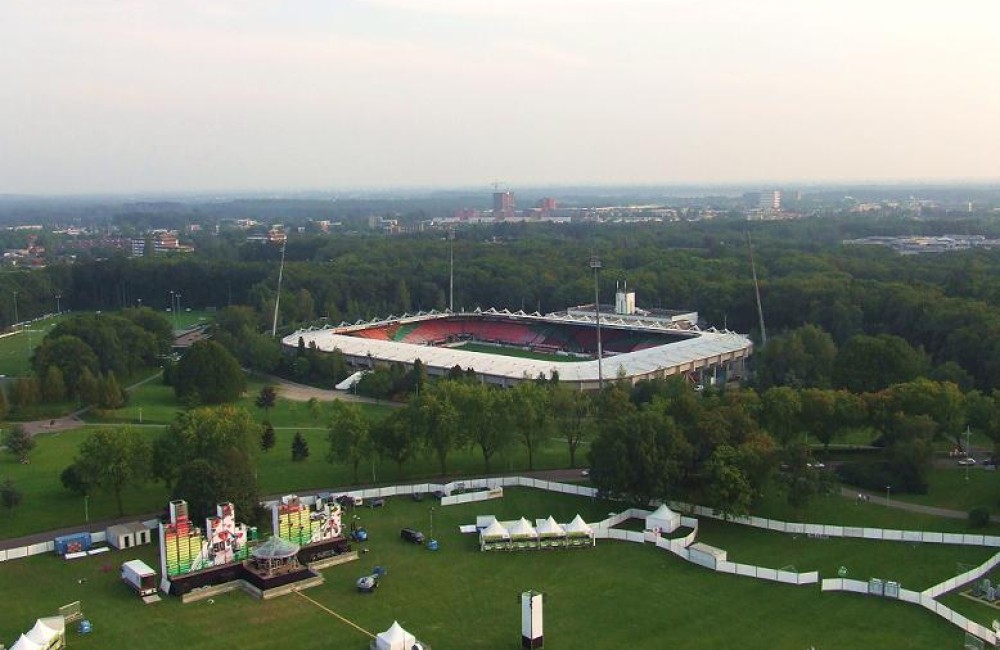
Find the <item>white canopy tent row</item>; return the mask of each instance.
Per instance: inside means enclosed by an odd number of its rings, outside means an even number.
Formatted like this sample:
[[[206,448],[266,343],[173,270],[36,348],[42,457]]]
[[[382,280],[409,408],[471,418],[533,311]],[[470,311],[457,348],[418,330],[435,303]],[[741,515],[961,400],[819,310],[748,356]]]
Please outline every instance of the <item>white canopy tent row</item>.
[[[568,524],[558,524],[552,516],[545,519],[537,519],[535,527],[525,518],[510,522],[501,522],[490,516],[478,517],[476,527],[479,532],[481,551],[502,550],[528,550],[592,546],[596,543],[593,529],[578,515]]]
[[[48,650],[65,647],[65,623],[62,616],[39,618],[32,629],[20,637],[11,648],[11,650]]]

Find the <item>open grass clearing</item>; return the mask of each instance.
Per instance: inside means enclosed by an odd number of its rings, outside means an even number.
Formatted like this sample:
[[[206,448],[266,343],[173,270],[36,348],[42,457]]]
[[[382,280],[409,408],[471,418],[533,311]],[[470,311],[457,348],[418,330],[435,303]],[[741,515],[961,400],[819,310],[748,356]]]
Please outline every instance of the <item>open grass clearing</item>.
[[[432,503],[390,498],[383,509],[356,511],[372,536],[360,561],[324,571],[327,583],[305,594],[367,630],[379,633],[395,620],[435,648],[514,648],[519,644],[520,618],[518,593],[531,588],[546,593],[545,630],[547,648],[618,648],[663,649],[665,628],[678,646],[693,650],[734,646],[763,650],[878,647],[891,648],[959,647],[963,635],[934,614],[909,604],[845,594],[822,594],[817,585],[796,587],[713,573],[646,544],[600,541],[595,549],[512,553],[479,553],[476,537],[458,534],[457,526],[489,512],[503,518],[552,516],[565,522],[578,511],[591,522],[618,508],[615,504],[531,490],[509,489],[501,500],[434,509],[434,536],[442,542],[438,553],[400,541],[397,531],[407,525],[429,532]],[[157,567],[155,549],[147,547],[67,563],[51,555],[0,564],[0,592],[9,595],[0,622],[0,640],[9,641],[64,603],[79,599],[95,630],[89,635],[68,634],[72,648],[122,647],[139,641],[150,650],[172,647],[206,648],[220,645],[250,648],[273,647],[275,643],[300,648],[367,649],[368,638],[302,599],[292,595],[261,603],[238,592],[185,606],[174,597],[150,607],[143,604],[118,582],[117,569],[122,561],[138,557]],[[375,595],[357,595],[353,581],[376,565],[387,567],[389,573]],[[967,556],[962,552],[934,559],[942,572]],[[734,529],[730,542],[737,544],[747,529],[723,524]]]

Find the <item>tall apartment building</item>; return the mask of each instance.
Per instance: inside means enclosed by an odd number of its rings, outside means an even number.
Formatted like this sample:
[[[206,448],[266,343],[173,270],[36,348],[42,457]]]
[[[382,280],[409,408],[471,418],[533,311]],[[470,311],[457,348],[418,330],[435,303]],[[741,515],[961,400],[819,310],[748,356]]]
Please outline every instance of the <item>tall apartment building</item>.
[[[515,206],[514,193],[508,189],[503,191],[498,191],[493,193],[493,214],[495,218],[508,218],[514,215]]]

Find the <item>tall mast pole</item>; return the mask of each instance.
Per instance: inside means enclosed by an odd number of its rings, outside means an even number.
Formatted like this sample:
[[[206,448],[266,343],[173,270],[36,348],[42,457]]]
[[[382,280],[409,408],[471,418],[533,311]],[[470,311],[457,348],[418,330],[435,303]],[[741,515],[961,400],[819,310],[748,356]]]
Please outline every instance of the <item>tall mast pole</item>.
[[[755,294],[761,334],[761,348],[765,346],[767,341],[761,302],[758,279],[757,277],[753,253],[752,242],[749,231],[747,231],[747,237]]]
[[[592,254],[590,261],[590,267],[594,270],[595,290],[595,315],[597,336],[599,385],[599,389],[603,390],[602,350],[601,329],[599,295],[599,272],[602,266],[600,258],[596,254]]]
[[[273,318],[272,329],[272,337],[276,337],[276,330],[280,300],[280,296],[283,274],[283,269],[285,258],[285,248],[287,241],[287,234],[282,243],[281,256],[281,260],[279,268],[279,273]]]
[[[449,252],[449,312],[454,314],[454,257],[453,253],[455,233],[454,229],[449,229],[449,236],[450,247]]]

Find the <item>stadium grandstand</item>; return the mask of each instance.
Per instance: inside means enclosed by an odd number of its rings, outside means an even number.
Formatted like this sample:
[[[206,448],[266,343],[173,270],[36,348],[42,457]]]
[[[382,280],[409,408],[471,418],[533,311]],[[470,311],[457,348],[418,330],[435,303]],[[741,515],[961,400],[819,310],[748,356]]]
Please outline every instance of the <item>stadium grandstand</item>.
[[[455,367],[474,371],[484,382],[506,386],[528,379],[558,375],[560,381],[581,390],[598,390],[601,381],[623,379],[629,382],[680,375],[702,386],[738,379],[744,374],[746,360],[753,349],[748,337],[731,331],[699,328],[695,312],[635,309],[633,294],[619,290],[614,306],[583,305],[547,315],[494,309],[465,312],[422,312],[364,322],[300,330],[282,339],[286,349],[296,349],[300,341],[327,353],[338,349],[352,368],[363,369],[399,363],[409,368],[419,358],[430,376],[442,376]]]

